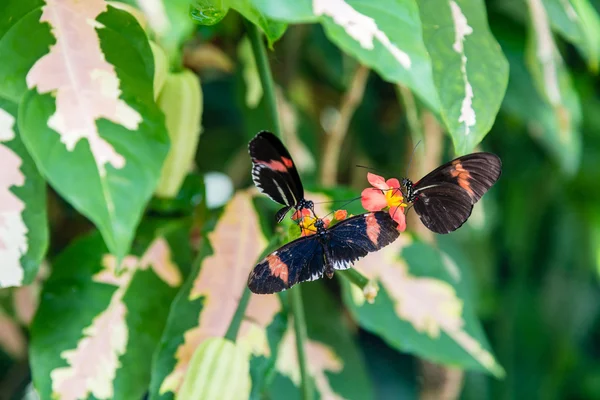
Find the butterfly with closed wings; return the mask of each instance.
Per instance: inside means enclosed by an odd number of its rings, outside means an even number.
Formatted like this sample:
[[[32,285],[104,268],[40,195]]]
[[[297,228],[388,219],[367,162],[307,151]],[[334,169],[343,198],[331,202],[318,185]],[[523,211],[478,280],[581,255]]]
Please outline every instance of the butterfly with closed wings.
[[[471,214],[474,205],[490,188],[500,177],[502,164],[499,157],[491,153],[479,152],[459,157],[437,168],[415,183],[407,178],[402,179],[403,194],[407,202],[412,204],[415,211],[425,226],[433,232],[444,234],[454,231],[464,224]]]
[[[285,206],[276,213],[276,219],[278,223],[284,219],[289,210],[293,208],[297,211],[308,209],[314,213],[314,202],[305,199],[303,186],[296,168],[291,156],[281,141],[274,134],[267,131],[260,131],[249,143],[249,152],[252,163],[252,178],[255,185],[260,191],[268,196],[274,201]]]
[[[335,270],[344,270],[350,268],[355,261],[388,245],[398,238],[399,234],[396,222],[385,212],[380,211],[357,215],[339,222],[331,228],[326,228],[322,219],[316,219],[313,226],[317,229],[315,234],[299,238],[283,246],[266,257],[255,266],[248,278],[248,287],[253,293],[262,294],[276,293],[288,289],[297,283],[319,279],[324,275],[332,279]]]

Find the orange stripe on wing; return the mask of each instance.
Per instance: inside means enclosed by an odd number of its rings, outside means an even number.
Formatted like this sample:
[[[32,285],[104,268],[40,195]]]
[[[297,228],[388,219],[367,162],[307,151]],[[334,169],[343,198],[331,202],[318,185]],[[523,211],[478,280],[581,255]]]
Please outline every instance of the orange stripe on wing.
[[[284,163],[279,161],[273,160],[271,161],[255,160],[256,163],[263,165],[273,170],[280,172],[288,172],[288,169]]]
[[[284,165],[288,168],[292,168],[293,166],[293,161],[289,158],[282,156],[281,159]]]
[[[368,213],[365,217],[366,223],[366,227],[367,235],[373,244],[377,245],[380,232],[380,226],[376,218],[374,213]]]
[[[472,178],[469,172],[462,166],[461,162],[458,159],[452,162],[453,168],[451,171],[451,177],[457,178],[457,182],[460,187],[467,191],[472,198],[475,198],[475,195],[470,185],[470,181]]]
[[[287,287],[288,285],[288,266],[274,253],[266,257],[270,271],[272,276],[280,278]]]

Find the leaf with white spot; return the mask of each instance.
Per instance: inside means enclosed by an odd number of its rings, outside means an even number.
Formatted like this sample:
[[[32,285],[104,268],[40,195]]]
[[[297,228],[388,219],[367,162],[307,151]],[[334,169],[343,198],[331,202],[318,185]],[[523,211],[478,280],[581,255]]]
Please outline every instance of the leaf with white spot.
[[[453,140],[455,151],[460,154],[471,152],[491,129],[505,93],[508,80],[508,64],[497,42],[489,30],[484,2],[480,0],[430,0],[418,2],[423,23],[423,34],[426,46],[432,60],[434,81],[441,104],[441,114]]]
[[[127,255],[123,260],[120,273],[116,273],[117,258],[108,252],[99,234],[95,233],[76,242],[61,254],[53,265],[52,274],[44,286],[39,307],[31,328],[31,351],[33,380],[42,398],[86,399],[90,396],[100,399],[123,398],[142,398],[150,382],[150,367],[152,354],[158,344],[168,315],[170,304],[190,267],[191,257],[188,241],[188,224],[173,222],[148,221],[141,225],[135,254]]]
[[[344,280],[342,284],[344,301],[361,326],[377,334],[399,350],[412,353],[435,362],[451,364],[464,368],[481,370],[503,377],[504,371],[492,355],[480,325],[474,314],[474,308],[461,275],[456,273],[456,265],[443,253],[423,243],[412,243],[406,234],[395,242],[378,252],[372,254],[356,263],[355,267],[366,276],[376,281],[381,288],[373,305],[365,302],[362,292]]]
[[[439,102],[432,78],[431,62],[424,46],[418,9],[415,2],[409,1],[380,0],[376,1],[346,0],[302,0],[283,2],[275,0],[252,0],[256,7],[272,19],[293,23],[321,22],[328,37],[342,49],[376,71],[385,79],[391,82],[400,83],[410,88],[434,111],[439,111]]]
[[[373,399],[372,389],[363,361],[345,320],[329,289],[325,287],[322,281],[316,281],[302,284],[302,295],[306,317],[308,341],[304,343],[308,369],[313,381],[313,388],[318,395],[314,398],[334,400],[351,399]],[[290,393],[299,393],[301,376],[298,364],[294,328],[291,320],[279,348],[279,354],[276,366],[276,375],[269,390],[270,398],[288,398]]]
[[[533,138],[541,144],[560,165],[563,171],[569,174],[575,173],[579,165],[582,150],[581,125],[582,119],[580,102],[564,62],[556,47],[545,10],[540,0],[529,1],[531,22],[528,43],[523,57],[521,44],[503,43],[511,68],[509,85],[503,107],[504,111],[526,122],[528,130]]]
[[[247,278],[251,269],[259,259],[268,243],[262,230],[258,214],[253,203],[253,198],[249,191],[239,191],[228,203],[212,231],[207,233],[201,253],[201,261],[182,288],[175,301],[158,351],[154,359],[153,372],[150,394],[150,399],[173,399],[181,388],[192,357],[199,345],[209,338],[225,336],[246,286]],[[253,379],[253,392],[260,392],[262,381],[274,364],[277,343],[280,339],[285,320],[281,315],[281,306],[278,296],[252,294],[236,342],[246,348],[251,355],[251,372]]]
[[[48,234],[45,199],[45,184],[29,154],[22,143],[16,122],[17,108],[13,103],[0,99],[0,169],[2,173],[0,180],[0,258],[2,262],[0,266],[0,287],[19,286],[32,282],[39,268],[48,244]]]
[[[0,75],[0,81],[5,78],[9,81],[0,85],[0,92],[6,91],[10,98],[21,99],[18,124],[22,139],[41,172],[61,195],[98,227],[111,251],[120,258],[126,254],[145,206],[151,196],[159,178],[161,165],[168,151],[168,140],[163,117],[153,100],[153,59],[146,35],[131,15],[107,5],[104,1],[48,0],[47,4],[34,6],[20,19],[12,19],[13,26],[0,40],[0,58],[10,60],[14,76]],[[17,40],[16,33],[22,37],[35,37],[33,48],[20,57],[8,55],[9,46]],[[22,85],[9,85],[15,80],[22,80]]]
[[[553,29],[558,32],[567,40],[574,44],[588,61],[589,68],[594,72],[598,72],[600,60],[600,17],[592,4],[587,0],[543,0],[544,5]]]

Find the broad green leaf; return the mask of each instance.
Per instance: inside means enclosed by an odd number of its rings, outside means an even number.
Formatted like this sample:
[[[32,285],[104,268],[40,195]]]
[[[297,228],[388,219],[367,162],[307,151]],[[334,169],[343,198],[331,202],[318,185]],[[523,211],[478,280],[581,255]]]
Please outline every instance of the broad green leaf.
[[[432,78],[431,63],[423,42],[419,13],[416,3],[412,1],[380,0],[376,2],[369,2],[358,0],[301,0],[286,2],[275,0],[252,0],[255,6],[272,19],[293,23],[321,22],[328,37],[342,49],[376,71],[386,80],[396,83],[401,83],[410,88],[434,111],[439,111],[439,102]]]
[[[153,58],[146,36],[130,14],[111,7],[106,9],[103,2],[95,0],[87,2],[75,2],[62,6],[50,5],[41,10],[35,9],[20,23],[15,24],[12,31],[28,37],[31,31],[39,31],[38,25],[67,23],[66,28],[53,30],[55,45],[46,49],[50,52],[37,60],[26,60],[31,68],[27,74],[27,83],[30,88],[20,103],[18,124],[25,144],[41,172],[59,193],[99,228],[109,248],[119,259],[126,254],[144,208],[158,181],[161,165],[168,149],[168,140],[163,117],[153,99]],[[11,58],[13,67],[19,67],[24,60]],[[89,20],[96,20],[99,28],[95,29]],[[41,41],[50,42],[46,34]]]
[[[534,108],[535,102],[517,113],[527,110],[527,118],[533,118],[532,109],[544,114],[544,118],[538,120],[535,127],[531,130],[533,136],[559,161],[563,171],[569,174],[575,173],[579,165],[581,150],[581,135],[580,131],[581,117],[581,111],[578,96],[574,88],[568,71],[554,41],[546,12],[540,0],[528,0],[530,15],[530,31],[525,56],[525,62],[533,80],[534,88],[543,103]],[[524,87],[532,87],[527,82],[523,82]],[[524,88],[516,88],[519,92]]]
[[[124,258],[121,271],[117,273],[117,259],[108,253],[100,235],[96,233],[75,242],[56,259],[51,275],[44,287],[39,308],[31,328],[31,363],[34,383],[42,398],[87,398],[91,395],[99,399],[109,398],[122,399],[141,398],[147,390],[150,380],[152,354],[160,339],[168,314],[170,304],[189,269],[191,257],[188,241],[189,224],[172,221],[150,221],[141,225],[135,247],[136,251]]]
[[[268,40],[270,48],[273,43],[281,38],[287,28],[287,24],[275,21],[269,18],[255,6],[253,0],[195,0],[193,6],[192,15],[195,21],[202,25],[213,25],[219,22],[227,13],[230,8],[235,10],[263,31]]]
[[[432,59],[433,77],[441,105],[441,114],[453,140],[455,152],[461,154],[471,152],[491,129],[505,93],[508,79],[508,64],[498,44],[489,30],[484,2],[480,0],[431,0],[418,2],[423,26],[425,44]]]
[[[562,36],[577,46],[580,51],[587,60],[589,68],[594,72],[598,72],[600,53],[600,19],[597,12],[588,0],[543,0],[544,5],[553,29],[560,33]]]
[[[23,144],[16,124],[17,108],[15,104],[0,98],[0,168],[2,175],[0,182],[0,261],[0,287],[19,286],[31,283],[36,275],[46,251],[48,244],[48,232],[46,210],[46,189],[45,184],[34,163]]]
[[[342,310],[338,307],[329,291],[321,281],[302,284],[302,293],[309,340],[305,344],[305,352],[313,387],[318,395],[314,398],[329,399],[368,399],[373,398],[372,388],[361,356],[346,321],[342,317]],[[292,320],[290,321],[279,349],[279,355],[276,366],[276,375],[269,390],[270,397],[276,399],[301,399],[300,374],[298,365],[295,336]]]
[[[355,268],[379,284],[380,290],[373,304],[366,303],[361,290],[342,280],[343,298],[353,315],[364,328],[379,335],[390,345],[402,351],[411,353],[436,362],[456,365],[464,368],[481,370],[503,377],[504,371],[492,355],[480,325],[474,314],[474,306],[462,277],[461,270],[449,256],[423,243],[413,242],[407,234],[403,234],[396,242],[356,263]]]
[[[267,242],[261,227],[261,223],[249,191],[239,191],[228,203],[212,231],[207,234],[201,250],[199,264],[184,285],[173,304],[166,328],[154,359],[153,372],[150,394],[150,399],[170,399],[177,397],[193,355],[199,346],[207,339],[213,337],[223,337],[226,333],[238,306],[241,297],[246,288],[247,277],[251,269],[262,254]],[[253,379],[253,391],[261,391],[254,386],[262,383],[274,363],[278,344],[286,321],[281,315],[281,305],[277,295],[251,295],[248,306],[236,340],[237,344],[246,348],[251,355],[251,372]]]

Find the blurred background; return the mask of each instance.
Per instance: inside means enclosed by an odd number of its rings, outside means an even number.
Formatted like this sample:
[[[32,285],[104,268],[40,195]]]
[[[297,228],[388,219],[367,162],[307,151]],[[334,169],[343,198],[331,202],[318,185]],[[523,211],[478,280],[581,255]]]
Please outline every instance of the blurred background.
[[[560,119],[536,92],[526,66],[525,51],[527,30],[524,21],[526,11],[503,1],[487,1],[490,26],[510,64],[510,81],[504,102],[493,128],[478,149],[497,153],[503,161],[503,176],[477,206],[467,225],[444,238],[430,236],[427,240],[443,240],[460,247],[469,259],[478,314],[500,364],[507,370],[503,381],[480,373],[465,373],[461,399],[501,398],[600,399],[600,291],[597,286],[600,269],[600,108],[599,82],[574,47],[557,38],[559,48],[566,62],[581,109],[581,124],[570,134],[579,136],[582,151],[565,148],[560,143]],[[406,89],[389,84],[359,65],[328,40],[321,26],[317,25],[291,25],[269,56],[278,90],[284,138],[299,167],[306,186],[345,185],[359,191],[366,187],[365,170],[354,166],[360,164],[371,166],[387,177],[405,177],[409,156],[417,140],[423,139],[416,151],[408,176],[415,181],[441,163],[456,156],[442,126]],[[186,64],[200,73],[205,101],[203,129],[196,163],[201,172],[217,171],[225,173],[237,189],[251,185],[247,147],[248,140],[260,130],[269,128],[262,102],[252,103],[252,83],[246,79],[253,73],[244,58],[250,50],[243,40],[243,24],[232,12],[215,27],[198,27],[202,45],[188,49]],[[377,337],[361,330],[359,337],[379,397],[404,392],[408,398],[418,395],[423,380],[429,379],[432,385],[442,384],[434,369],[412,357],[392,351]],[[196,64],[194,54],[217,46],[212,65]],[[342,124],[350,124],[340,144],[330,145]],[[413,214],[407,229],[428,236]],[[336,177],[327,170],[331,158],[340,158]]]
[[[458,393],[462,399],[600,399],[600,187],[600,88],[598,76],[572,44],[555,37],[573,87],[575,129],[563,132],[561,114],[539,96],[528,68],[526,10],[513,0],[486,1],[490,26],[510,64],[510,79],[504,102],[493,127],[478,149],[495,153],[503,160],[502,178],[477,205],[468,223],[456,232],[442,237],[426,231],[412,212],[407,228],[426,241],[459,249],[468,262],[477,312],[496,358],[506,371],[506,377],[500,380],[486,374],[444,369],[393,349],[376,336],[354,326],[377,398],[443,398],[445,393]],[[319,24],[291,25],[268,54],[275,79],[283,138],[295,160],[307,189],[340,186],[359,192],[367,186],[365,170],[356,164],[374,167],[381,175],[416,180],[437,166],[455,157],[452,144],[439,121],[407,89],[386,82],[331,43]],[[247,143],[261,129],[271,130],[255,66],[242,18],[232,11],[215,26],[196,26],[194,38],[186,44],[182,63],[200,76],[205,101],[195,169],[205,177],[208,201],[217,206],[223,204],[235,190],[252,186]],[[56,254],[77,236],[92,226],[55,195],[50,195],[51,255]],[[421,141],[407,172],[410,156],[417,141]],[[564,135],[573,135],[570,146],[562,145]],[[21,376],[27,365],[9,370]],[[10,382],[10,375],[5,375],[1,382]],[[600,1],[594,2],[597,11]]]

